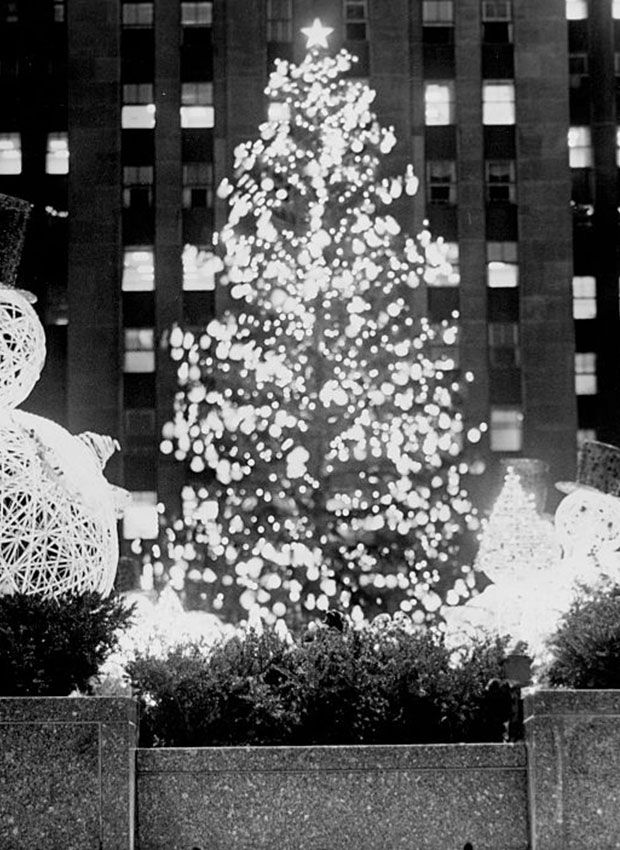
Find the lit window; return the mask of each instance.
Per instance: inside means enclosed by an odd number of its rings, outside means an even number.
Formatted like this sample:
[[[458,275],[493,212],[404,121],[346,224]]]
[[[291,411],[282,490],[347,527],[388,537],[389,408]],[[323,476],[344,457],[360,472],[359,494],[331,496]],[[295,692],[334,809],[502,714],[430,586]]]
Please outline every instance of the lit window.
[[[591,133],[590,128],[586,126],[574,126],[569,129],[568,134],[569,164],[571,168],[588,168],[592,166],[592,156]]]
[[[453,287],[458,286],[460,282],[459,259],[459,247],[457,242],[440,242],[441,248],[446,260],[450,265],[450,269],[448,273],[429,269],[425,278],[427,285],[434,287]]]
[[[368,15],[367,0],[344,0],[345,38],[350,41],[366,41],[368,37]]]
[[[432,160],[427,162],[427,198],[429,203],[435,203],[452,204],[456,203],[457,184],[456,183],[456,163],[451,160]]]
[[[594,429],[577,429],[576,436],[577,448],[580,449],[582,448],[585,442],[594,441],[597,439],[596,430]]]
[[[69,170],[69,160],[68,137],[67,132],[48,133],[47,141],[46,164],[46,174],[67,174]]]
[[[130,27],[151,27],[153,24],[153,2],[143,2],[141,3],[123,3],[122,8],[122,20],[123,26]]]
[[[180,109],[182,128],[214,128],[213,84],[209,82],[190,82],[182,83],[181,100],[182,105]]]
[[[566,0],[566,18],[569,20],[576,20],[587,19],[588,15],[588,0]]]
[[[592,276],[575,276],[572,281],[573,297],[573,317],[576,319],[592,319],[596,318],[597,311],[596,300],[596,279]]]
[[[620,126],[618,129],[617,127],[616,140],[616,163],[619,168],[620,168]]]
[[[519,327],[517,322],[489,322],[488,327],[489,361],[492,366],[499,367],[517,367],[519,364]]]
[[[514,287],[518,286],[517,242],[487,242],[487,285],[492,288]]]
[[[122,284],[122,290],[129,292],[154,290],[154,251],[152,246],[130,246],[125,248],[124,253]]]
[[[520,408],[497,406],[490,409],[490,447],[492,451],[503,452],[516,452],[521,451],[523,438],[523,414]]]
[[[424,26],[448,26],[453,25],[454,19],[454,5],[452,0],[424,0],[422,10]]]
[[[266,19],[267,41],[271,42],[284,43],[292,41],[292,0],[267,0],[266,11]]]
[[[54,22],[59,23],[63,23],[65,20],[65,4],[64,0],[55,0],[54,4],[53,9]]]
[[[514,160],[488,160],[486,163],[486,180],[487,200],[490,202],[497,202],[501,201],[514,203],[516,198],[515,183],[515,164]]]
[[[123,85],[123,102],[121,124],[123,129],[153,129],[155,125],[155,109],[152,83],[133,83]]]
[[[272,101],[268,103],[267,112],[267,117],[269,121],[280,122],[286,122],[290,120],[290,110],[289,106],[286,102]]]
[[[613,0],[612,7],[612,15],[614,19],[620,19],[620,0]]]
[[[209,208],[213,206],[213,168],[212,163],[204,162],[196,162],[183,164],[183,192],[182,203],[184,208]]]
[[[509,0],[483,0],[482,5],[483,39],[484,43],[512,43],[513,38],[512,25],[512,2]]]
[[[444,125],[453,124],[455,119],[455,107],[454,84],[452,81],[425,83],[425,122],[427,126]]]
[[[575,355],[575,391],[577,395],[595,395],[597,391],[596,360],[596,354],[591,352],[577,352]]]
[[[155,371],[154,332],[152,328],[126,328],[125,333],[124,372],[129,373],[147,373]]]
[[[157,493],[152,491],[133,491],[131,495],[131,500],[123,513],[123,536],[125,540],[143,539],[152,540],[158,537],[159,528],[157,504]]]
[[[503,81],[494,81],[490,82],[483,82],[483,125],[511,125],[515,123],[515,90],[513,82]]]
[[[123,166],[123,206],[126,208],[138,208],[143,209],[148,208],[152,205],[153,177],[153,166]]]
[[[185,245],[182,256],[183,270],[183,289],[187,291],[214,291],[216,283],[216,275],[224,268],[221,259],[209,251],[194,245]]]
[[[213,2],[181,2],[181,22],[182,26],[212,26]]]
[[[22,170],[21,137],[19,133],[0,133],[0,174],[7,175],[16,174],[20,174]]]
[[[4,23],[10,24],[14,24],[18,22],[18,15],[17,2],[12,2],[12,0],[7,0],[3,5],[4,5],[3,13]]]

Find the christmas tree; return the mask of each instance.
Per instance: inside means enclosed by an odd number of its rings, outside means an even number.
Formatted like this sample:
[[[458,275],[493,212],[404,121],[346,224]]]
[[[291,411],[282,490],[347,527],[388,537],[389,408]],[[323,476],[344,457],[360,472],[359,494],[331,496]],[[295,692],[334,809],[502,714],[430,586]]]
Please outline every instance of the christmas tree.
[[[467,594],[473,575],[458,557],[462,537],[478,523],[462,481],[464,436],[455,366],[456,329],[446,322],[435,327],[414,312],[415,288],[451,271],[442,247],[426,230],[415,238],[405,236],[389,208],[398,199],[415,193],[417,182],[410,167],[404,177],[377,178],[380,161],[396,144],[393,128],[382,128],[370,108],[375,94],[364,82],[344,77],[355,59],[344,50],[331,57],[320,47],[320,34],[299,66],[279,60],[267,86],[271,119],[260,126],[260,138],[235,149],[235,182],[223,181],[218,193],[229,202],[229,218],[216,240],[223,270],[219,282],[228,285],[233,307],[198,334],[175,327],[170,336],[171,355],[179,364],[174,419],[165,427],[162,451],[188,463],[195,480],[183,490],[184,518],[166,528],[154,552],[155,570],[173,559],[177,584],[183,571],[209,606],[230,619],[244,617],[257,605],[265,618],[299,619],[334,606],[352,613],[355,618],[399,610],[411,613],[417,623],[433,619],[446,599],[452,605]]]

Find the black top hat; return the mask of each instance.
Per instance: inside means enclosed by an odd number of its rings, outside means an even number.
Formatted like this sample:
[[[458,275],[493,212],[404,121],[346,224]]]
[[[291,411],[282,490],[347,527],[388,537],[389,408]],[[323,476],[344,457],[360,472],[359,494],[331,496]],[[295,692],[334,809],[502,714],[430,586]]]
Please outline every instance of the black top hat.
[[[596,441],[585,441],[579,454],[577,476],[577,480],[573,482],[556,482],[556,488],[565,493],[570,493],[579,488],[584,488],[620,498],[620,448]]]
[[[17,271],[21,257],[27,221],[32,208],[30,203],[22,199],[0,194],[0,287],[14,287],[17,279]]]

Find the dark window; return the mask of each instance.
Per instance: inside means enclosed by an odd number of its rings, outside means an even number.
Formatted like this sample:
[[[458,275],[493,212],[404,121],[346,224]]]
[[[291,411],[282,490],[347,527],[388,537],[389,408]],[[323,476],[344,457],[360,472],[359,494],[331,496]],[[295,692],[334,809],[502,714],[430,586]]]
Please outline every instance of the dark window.
[[[432,160],[427,162],[427,202],[432,203],[452,204],[456,203],[457,186],[456,181],[456,163],[452,160]]]
[[[268,42],[284,43],[292,41],[292,32],[293,28],[292,23],[293,17],[292,0],[267,0],[266,9],[266,34]]]
[[[520,361],[519,348],[519,327],[517,322],[489,322],[488,327],[489,359],[491,366],[502,367],[509,367],[518,366]]]
[[[123,206],[126,208],[140,208],[142,209],[151,207],[153,200],[153,166],[132,166],[123,166]]]
[[[155,374],[151,372],[124,373],[123,382],[124,408],[154,408],[156,403],[156,387]]]
[[[154,326],[155,322],[155,313],[154,296],[152,292],[124,292],[122,301],[123,317],[123,325],[127,327]]]
[[[490,202],[507,202],[514,203],[516,199],[515,180],[515,164],[514,160],[488,160],[486,163],[486,182],[487,200]]]
[[[366,41],[368,38],[368,15],[367,0],[344,0],[345,38],[349,41]]]

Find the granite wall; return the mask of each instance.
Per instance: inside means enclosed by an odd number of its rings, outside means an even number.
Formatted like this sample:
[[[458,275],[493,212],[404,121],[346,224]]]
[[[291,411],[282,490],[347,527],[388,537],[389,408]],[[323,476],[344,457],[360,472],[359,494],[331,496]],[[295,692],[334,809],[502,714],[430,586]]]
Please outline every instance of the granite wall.
[[[272,850],[375,850],[405,848],[444,850],[524,850],[528,849],[526,755],[523,745],[460,745],[290,748],[284,747],[137,750],[137,804],[139,850],[249,850],[256,847]]]
[[[136,742],[136,705],[130,698],[0,698],[0,849],[9,850],[132,850],[134,826],[134,749]]]

